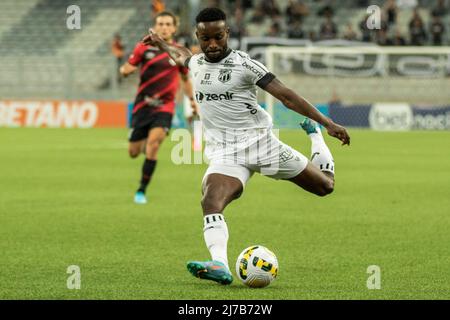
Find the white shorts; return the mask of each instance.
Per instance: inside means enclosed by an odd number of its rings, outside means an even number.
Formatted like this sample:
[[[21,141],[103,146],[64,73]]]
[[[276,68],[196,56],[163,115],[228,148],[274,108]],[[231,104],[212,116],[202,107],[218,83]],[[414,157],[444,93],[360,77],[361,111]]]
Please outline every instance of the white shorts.
[[[255,152],[255,148],[248,148],[248,150],[240,152],[230,153],[225,152],[221,154],[216,152],[210,160],[209,166],[204,175],[203,182],[209,174],[217,173],[233,177],[239,179],[244,187],[251,176],[256,172],[274,179],[289,179],[295,177],[305,169],[308,163],[308,158],[299,152],[282,142],[272,134],[262,143],[266,147],[262,147],[259,152]]]

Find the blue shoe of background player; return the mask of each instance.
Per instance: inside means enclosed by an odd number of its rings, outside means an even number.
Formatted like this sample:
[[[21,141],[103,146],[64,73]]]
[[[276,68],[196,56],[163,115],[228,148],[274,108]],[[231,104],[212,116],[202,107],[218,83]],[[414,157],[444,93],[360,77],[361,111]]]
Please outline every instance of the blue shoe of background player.
[[[318,133],[320,129],[317,123],[314,121],[308,118],[305,118],[300,124],[300,125],[302,128],[308,135],[312,133]]]
[[[233,278],[230,272],[224,264],[218,261],[207,261],[203,262],[197,261],[191,261],[187,263],[187,268],[192,275],[201,279],[211,280],[219,283],[225,285],[232,284]]]
[[[138,204],[146,204],[147,202],[147,200],[145,194],[141,191],[137,191],[134,197],[134,202]]]

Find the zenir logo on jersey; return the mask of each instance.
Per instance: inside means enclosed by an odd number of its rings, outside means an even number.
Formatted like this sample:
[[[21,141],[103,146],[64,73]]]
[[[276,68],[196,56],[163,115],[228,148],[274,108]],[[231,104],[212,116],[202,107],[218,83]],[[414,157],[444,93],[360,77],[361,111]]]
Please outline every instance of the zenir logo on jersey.
[[[205,93],[198,91],[196,91],[195,94],[196,99],[198,103],[201,103],[205,101],[213,101],[232,100],[233,98],[234,93],[226,92],[222,94],[215,94]]]
[[[230,69],[223,69],[219,70],[220,74],[219,72],[218,80],[222,82],[222,83],[226,83],[226,82],[230,81],[231,77],[231,74],[232,70]]]

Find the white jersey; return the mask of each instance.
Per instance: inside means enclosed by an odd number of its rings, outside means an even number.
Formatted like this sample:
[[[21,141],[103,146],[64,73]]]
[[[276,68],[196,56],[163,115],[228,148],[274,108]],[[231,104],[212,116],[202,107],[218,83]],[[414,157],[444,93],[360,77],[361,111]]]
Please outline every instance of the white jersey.
[[[194,55],[189,59],[188,66],[192,76],[196,100],[199,106],[200,118],[203,124],[208,157],[208,146],[216,145],[239,144],[239,148],[249,146],[257,140],[256,133],[263,131],[268,132],[272,127],[272,118],[257,102],[257,85],[263,87],[271,81],[274,77],[265,66],[249,57],[246,53],[236,50],[232,50],[227,56],[217,63],[207,62],[203,53]]]

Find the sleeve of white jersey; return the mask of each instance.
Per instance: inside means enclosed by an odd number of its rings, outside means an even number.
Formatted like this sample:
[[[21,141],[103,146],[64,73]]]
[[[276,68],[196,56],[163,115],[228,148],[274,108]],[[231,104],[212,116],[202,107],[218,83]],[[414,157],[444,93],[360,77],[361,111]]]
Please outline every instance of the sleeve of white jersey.
[[[191,69],[193,65],[193,62],[196,61],[196,55],[194,54],[185,61],[184,66],[188,68],[189,69]]]
[[[244,68],[246,78],[251,84],[255,84],[262,88],[263,88],[276,77],[261,63],[255,60],[248,57],[243,61],[242,65]]]

